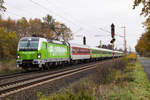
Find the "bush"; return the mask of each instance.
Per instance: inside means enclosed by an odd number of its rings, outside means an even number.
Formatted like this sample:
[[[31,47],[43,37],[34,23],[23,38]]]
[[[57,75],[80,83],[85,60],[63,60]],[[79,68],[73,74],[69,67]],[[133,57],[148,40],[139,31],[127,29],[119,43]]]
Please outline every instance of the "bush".
[[[58,95],[56,94],[54,94],[50,96],[45,96],[40,93],[38,93],[38,100],[95,100],[92,96],[84,92],[81,92],[77,94],[72,93],[69,91],[65,91],[65,92]]]
[[[96,73],[93,75],[92,80],[97,84],[104,84],[113,82],[115,78],[115,73],[116,75],[117,70],[123,70],[125,66],[126,65],[124,61],[119,59],[117,59],[106,63],[101,66],[97,67]]]
[[[134,62],[138,59],[137,58],[136,54],[132,53],[130,54],[127,56],[126,55],[126,59],[130,62]]]
[[[12,59],[12,60],[7,61],[9,60],[5,61],[7,60],[3,61],[1,61],[0,64],[0,75],[8,74],[12,73],[19,72],[23,71],[23,69],[19,68],[16,67],[16,59]]]

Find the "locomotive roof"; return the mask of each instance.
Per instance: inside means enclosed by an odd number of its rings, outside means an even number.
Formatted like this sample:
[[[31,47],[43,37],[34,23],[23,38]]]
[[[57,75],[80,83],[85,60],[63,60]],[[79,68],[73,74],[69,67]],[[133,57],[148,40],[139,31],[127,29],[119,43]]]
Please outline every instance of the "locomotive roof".
[[[47,41],[45,38],[35,37],[24,37],[19,40],[24,41],[28,40],[32,39],[30,40],[36,40],[34,41],[38,40],[36,41],[40,40]]]

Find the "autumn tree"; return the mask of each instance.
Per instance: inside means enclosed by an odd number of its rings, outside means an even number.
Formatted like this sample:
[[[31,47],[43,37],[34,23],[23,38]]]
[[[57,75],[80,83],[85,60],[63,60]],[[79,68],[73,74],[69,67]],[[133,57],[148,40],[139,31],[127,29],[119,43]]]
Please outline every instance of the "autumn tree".
[[[44,20],[43,27],[44,31],[46,32],[46,36],[51,39],[54,39],[55,29],[54,25],[55,23],[55,19],[51,16],[49,14],[47,15],[45,16],[47,17],[43,17],[43,22]]]
[[[141,55],[146,56],[150,56],[150,30],[147,31],[142,35],[138,41],[137,45],[136,46],[136,51]]]
[[[30,35],[28,35],[29,33],[29,29],[28,31],[29,27],[29,24],[26,18],[24,17],[20,18],[22,19],[17,20],[17,30],[16,30],[18,34],[19,37],[28,36]]]
[[[0,12],[6,11],[6,8],[2,5],[4,4],[4,0],[0,0]]]
[[[150,13],[150,0],[134,0],[134,4],[133,8],[135,9],[135,7],[139,6],[141,3],[143,6],[143,7],[141,11],[141,15],[145,14],[143,15],[148,16]]]
[[[7,32],[5,28],[0,28],[0,59],[4,59],[15,58],[16,57],[17,45],[18,40],[17,36],[15,32]]]
[[[72,38],[72,31],[64,24],[57,21],[55,21],[55,20],[52,16],[48,15],[47,16],[43,18],[44,22],[44,25],[48,27],[50,30],[49,34],[48,32],[48,37],[54,39],[59,40],[63,39],[65,41],[71,40]]]
[[[36,18],[34,19],[30,19],[29,22],[29,29],[30,35],[34,34],[41,35],[44,33],[41,33],[42,27],[42,23],[41,19]]]
[[[150,13],[150,0],[134,0],[134,7],[133,5],[134,9],[141,4],[142,5],[143,5],[141,12],[141,16],[142,15],[146,16],[144,17],[148,16],[146,20],[143,24],[146,28],[146,32],[143,34],[142,35],[138,41],[138,42],[135,48],[137,52],[141,55],[146,56],[150,56],[150,15],[149,17]]]
[[[44,23],[48,25],[50,29],[51,28],[53,30],[54,30],[54,26],[55,20],[53,17],[48,14],[46,17],[43,17]]]
[[[72,38],[72,31],[69,29],[71,28],[69,28],[64,24],[57,22],[56,22],[54,26],[55,26],[55,30],[56,34],[55,35],[55,39],[58,40],[63,39],[65,41],[71,40]]]

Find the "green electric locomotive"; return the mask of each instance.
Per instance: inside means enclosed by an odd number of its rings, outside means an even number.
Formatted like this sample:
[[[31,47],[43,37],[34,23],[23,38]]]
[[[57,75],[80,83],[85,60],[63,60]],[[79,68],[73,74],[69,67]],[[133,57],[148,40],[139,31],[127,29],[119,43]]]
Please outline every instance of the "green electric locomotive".
[[[56,63],[61,62],[65,62],[69,61],[69,47],[67,43],[56,41],[48,41],[48,40],[44,38],[34,37],[25,37],[21,39],[20,40],[18,45],[17,58],[17,64],[18,66],[24,68],[22,69],[39,68],[48,67],[49,65],[55,62]]]

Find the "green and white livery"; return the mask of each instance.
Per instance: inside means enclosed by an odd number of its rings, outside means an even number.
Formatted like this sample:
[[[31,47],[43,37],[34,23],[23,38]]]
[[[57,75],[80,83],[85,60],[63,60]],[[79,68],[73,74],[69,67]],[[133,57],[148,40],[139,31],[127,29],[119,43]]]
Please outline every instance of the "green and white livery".
[[[68,44],[62,42],[56,41],[48,41],[48,40],[44,38],[34,37],[23,37],[19,42],[18,49],[17,54],[18,52],[17,59],[17,65],[26,69],[30,68],[31,66],[35,68],[42,68],[43,66],[46,67],[49,65],[53,64],[55,61],[55,63],[59,63],[63,61],[69,61],[69,56],[70,54]]]

